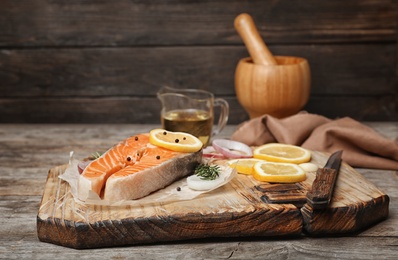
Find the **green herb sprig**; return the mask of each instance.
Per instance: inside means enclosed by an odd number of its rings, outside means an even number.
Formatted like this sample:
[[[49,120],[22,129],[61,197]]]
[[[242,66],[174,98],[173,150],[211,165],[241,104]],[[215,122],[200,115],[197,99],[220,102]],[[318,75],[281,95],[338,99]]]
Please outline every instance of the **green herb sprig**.
[[[94,159],[98,159],[103,153],[97,151],[97,152],[91,154],[91,157]]]
[[[200,177],[201,177],[202,180],[214,180],[219,176],[220,172],[220,167],[217,165],[210,165],[206,163],[207,164],[199,164],[195,169],[194,173]]]

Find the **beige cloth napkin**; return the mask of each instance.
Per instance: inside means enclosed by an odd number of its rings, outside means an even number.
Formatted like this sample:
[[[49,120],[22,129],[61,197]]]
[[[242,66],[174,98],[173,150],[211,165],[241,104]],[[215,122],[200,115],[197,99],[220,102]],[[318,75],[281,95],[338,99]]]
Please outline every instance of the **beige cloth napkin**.
[[[384,137],[380,135],[372,129],[348,117],[332,120],[319,115],[302,112],[295,115],[282,119],[278,119],[268,115],[252,119],[241,124],[234,133],[230,139],[239,141],[251,146],[261,145],[266,143],[275,142],[297,145],[312,150],[332,153],[338,150],[343,150],[343,160],[353,167],[357,167],[381,169],[389,169],[398,170],[398,142]]]

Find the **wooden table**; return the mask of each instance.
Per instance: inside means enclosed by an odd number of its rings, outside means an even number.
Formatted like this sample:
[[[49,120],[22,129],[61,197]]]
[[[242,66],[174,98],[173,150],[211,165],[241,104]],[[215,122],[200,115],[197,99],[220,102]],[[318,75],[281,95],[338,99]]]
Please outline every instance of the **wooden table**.
[[[86,156],[96,151],[106,149],[115,143],[133,134],[146,131],[159,126],[155,125],[38,125],[34,124],[24,125],[14,125],[2,124],[0,130],[0,259],[49,259],[53,258],[64,259],[82,258],[113,259],[135,258],[140,259],[212,259],[216,258],[245,259],[316,259],[320,258],[381,259],[398,259],[398,172],[372,169],[356,169],[383,191],[390,196],[390,214],[388,219],[355,235],[338,237],[301,237],[277,239],[269,238],[209,239],[137,246],[86,250],[77,250],[40,242],[37,237],[36,228],[36,218],[48,171],[52,167],[67,163],[70,151],[74,150],[77,158]],[[398,140],[398,122],[375,122],[366,124],[388,138]],[[228,126],[219,137],[227,137],[234,131],[235,126]]]

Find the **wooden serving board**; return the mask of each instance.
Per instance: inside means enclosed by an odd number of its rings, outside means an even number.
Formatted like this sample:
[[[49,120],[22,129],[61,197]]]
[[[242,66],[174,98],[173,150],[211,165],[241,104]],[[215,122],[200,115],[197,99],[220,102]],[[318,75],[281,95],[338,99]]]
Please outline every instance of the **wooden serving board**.
[[[49,173],[37,218],[38,237],[42,241],[79,249],[118,246],[211,237],[235,237],[258,236],[269,237],[299,235],[303,233],[310,235],[319,235],[351,233],[360,231],[388,217],[389,197],[381,191],[351,167],[343,162],[336,185],[332,201],[327,209],[314,211],[305,202],[306,191],[310,189],[316,173],[307,173],[307,179],[300,183],[287,185],[263,183],[257,181],[250,176],[238,174],[232,181],[224,186],[189,201],[181,201],[170,203],[155,203],[145,206],[109,206],[87,205],[75,202],[70,192],[70,185],[57,177],[65,171],[66,165],[52,168]],[[322,168],[328,158],[324,153],[312,152],[312,162]]]

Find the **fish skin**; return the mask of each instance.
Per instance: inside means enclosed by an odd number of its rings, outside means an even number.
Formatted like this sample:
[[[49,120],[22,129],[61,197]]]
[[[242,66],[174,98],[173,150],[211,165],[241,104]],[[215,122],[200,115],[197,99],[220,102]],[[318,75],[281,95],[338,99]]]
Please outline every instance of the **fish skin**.
[[[79,177],[78,192],[79,199],[84,201],[88,198],[90,191],[95,192],[100,198],[103,194],[104,199],[112,201],[116,201],[141,198],[157,190],[162,188],[183,177],[193,172],[194,168],[201,161],[202,155],[202,150],[195,153],[181,153],[154,146],[149,143],[149,134],[140,134],[128,138],[110,149],[100,157],[90,163]]]

